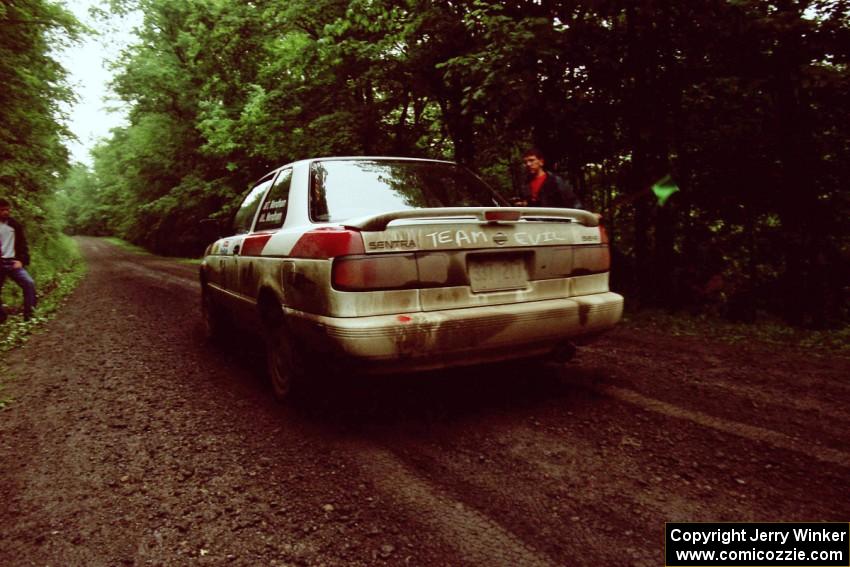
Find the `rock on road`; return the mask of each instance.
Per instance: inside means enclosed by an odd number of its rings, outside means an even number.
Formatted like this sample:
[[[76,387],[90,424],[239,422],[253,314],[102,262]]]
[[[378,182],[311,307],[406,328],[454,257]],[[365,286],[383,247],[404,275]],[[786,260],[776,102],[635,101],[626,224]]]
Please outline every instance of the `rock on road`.
[[[262,352],[251,337],[240,338],[227,351],[209,346],[202,337],[196,267],[154,256],[134,254],[94,238],[79,239],[90,271],[55,320],[5,359],[4,394],[14,400],[0,416],[0,565],[110,566],[115,565],[660,565],[664,521],[848,521],[850,517],[850,362],[846,358],[810,355],[752,344],[735,346],[620,327],[563,367],[515,364],[413,376],[346,379],[292,406],[274,403],[262,374]]]

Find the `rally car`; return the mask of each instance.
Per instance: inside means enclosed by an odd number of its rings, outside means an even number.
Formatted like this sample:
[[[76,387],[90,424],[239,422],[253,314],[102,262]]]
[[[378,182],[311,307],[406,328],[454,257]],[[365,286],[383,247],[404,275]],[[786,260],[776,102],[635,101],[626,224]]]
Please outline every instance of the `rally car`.
[[[587,339],[613,327],[622,316],[623,298],[608,288],[610,258],[606,234],[596,215],[584,210],[512,207],[475,175],[453,162],[390,157],[342,157],[301,160],[276,169],[255,183],[236,212],[227,235],[208,245],[200,270],[203,317],[210,337],[238,326],[259,331],[266,339],[267,365],[274,394],[280,398],[318,369],[344,368],[368,373],[412,371],[546,355],[582,338]]]

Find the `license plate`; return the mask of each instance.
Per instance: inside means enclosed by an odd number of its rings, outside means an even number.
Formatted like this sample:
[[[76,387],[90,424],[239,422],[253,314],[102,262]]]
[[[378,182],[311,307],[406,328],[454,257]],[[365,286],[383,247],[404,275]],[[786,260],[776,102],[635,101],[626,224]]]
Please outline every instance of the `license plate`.
[[[471,288],[473,292],[480,292],[519,289],[527,286],[527,275],[525,261],[521,258],[497,259],[475,258],[468,258],[468,270]]]

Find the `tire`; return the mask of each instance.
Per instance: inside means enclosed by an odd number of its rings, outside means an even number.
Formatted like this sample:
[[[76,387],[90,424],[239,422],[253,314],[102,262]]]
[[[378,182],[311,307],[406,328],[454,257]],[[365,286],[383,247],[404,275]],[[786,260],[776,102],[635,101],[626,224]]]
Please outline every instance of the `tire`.
[[[266,330],[266,360],[267,372],[273,393],[276,399],[283,401],[291,397],[294,391],[298,391],[304,380],[304,370],[303,360],[297,352],[297,347],[283,324],[273,327]]]
[[[216,342],[223,339],[227,330],[226,318],[221,307],[216,304],[208,288],[205,285],[202,289],[201,303],[201,307],[205,338],[209,341]]]

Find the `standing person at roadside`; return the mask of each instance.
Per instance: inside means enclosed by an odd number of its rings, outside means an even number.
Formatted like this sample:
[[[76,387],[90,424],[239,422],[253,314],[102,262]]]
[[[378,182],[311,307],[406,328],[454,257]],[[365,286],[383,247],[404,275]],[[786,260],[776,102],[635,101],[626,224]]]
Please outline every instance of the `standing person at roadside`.
[[[513,205],[519,206],[573,208],[582,208],[581,203],[576,196],[570,183],[554,173],[545,169],[543,155],[537,148],[532,148],[523,153],[523,163],[526,173],[526,181],[520,196],[512,200]]]
[[[10,277],[22,289],[24,298],[24,320],[30,320],[37,301],[34,281],[25,268],[29,263],[29,255],[27,243],[22,225],[11,217],[11,205],[9,201],[0,198],[0,293],[6,278]],[[6,320],[7,316],[0,301],[0,323]]]

